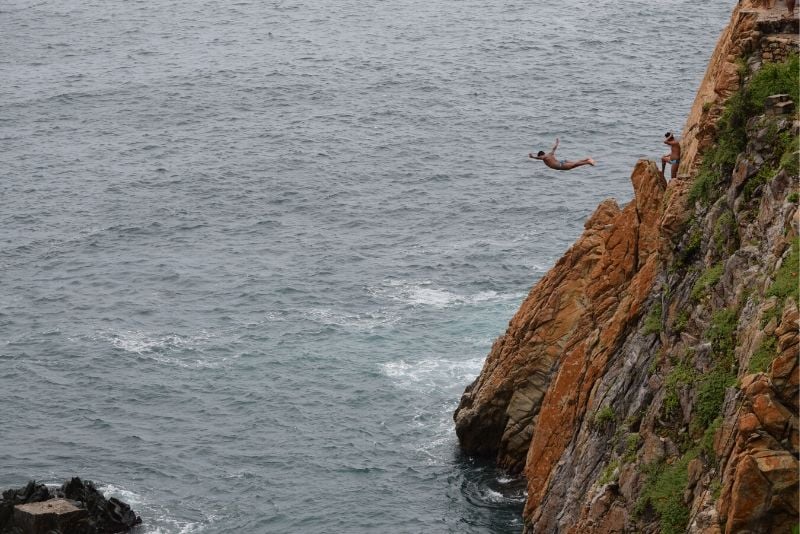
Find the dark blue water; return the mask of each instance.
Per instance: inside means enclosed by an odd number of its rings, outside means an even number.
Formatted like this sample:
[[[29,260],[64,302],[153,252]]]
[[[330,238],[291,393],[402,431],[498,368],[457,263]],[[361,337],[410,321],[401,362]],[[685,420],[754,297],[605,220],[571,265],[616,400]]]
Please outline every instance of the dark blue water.
[[[145,520],[141,533],[373,533],[502,533],[519,531],[523,493],[518,483],[459,454],[450,417],[464,387],[476,376],[489,349],[529,289],[579,234],[585,219],[604,197],[631,198],[629,174],[637,158],[661,155],[663,131],[680,130],[714,44],[734,1],[461,1],[319,2],[308,0],[213,2],[3,0],[0,14],[0,486],[18,486],[32,478],[56,484],[75,474],[97,481],[107,492],[130,501]],[[599,166],[559,174],[525,158],[527,152],[549,148],[557,135],[563,158],[596,157]]]

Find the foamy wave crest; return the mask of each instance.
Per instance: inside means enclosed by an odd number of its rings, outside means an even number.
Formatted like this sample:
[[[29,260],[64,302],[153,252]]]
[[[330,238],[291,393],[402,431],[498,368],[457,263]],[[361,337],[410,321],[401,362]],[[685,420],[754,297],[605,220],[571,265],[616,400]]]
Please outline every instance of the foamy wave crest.
[[[502,301],[520,298],[521,295],[499,293],[493,290],[485,290],[472,295],[463,295],[446,289],[435,287],[432,281],[409,282],[405,281],[387,281],[384,286],[377,288],[370,288],[370,292],[378,296],[386,297],[393,300],[400,301],[415,307],[420,306],[429,306],[439,308]]]
[[[162,525],[146,529],[143,534],[195,534],[204,531],[208,525],[197,522],[188,522],[165,518],[158,518],[158,520],[167,523],[167,525]]]
[[[398,316],[382,311],[374,313],[348,313],[326,308],[313,308],[307,312],[311,319],[321,324],[327,325],[340,326],[350,330],[363,331],[368,330],[372,330],[381,326],[389,325],[398,321]]]
[[[461,384],[471,381],[479,372],[483,363],[483,358],[477,358],[470,360],[459,361],[445,360],[426,360],[410,363],[403,360],[382,364],[382,370],[385,375],[394,379],[397,386],[408,389],[417,389],[438,388],[444,385]]]
[[[494,503],[502,503],[507,500],[505,496],[501,493],[497,491],[487,488],[484,494],[486,501]]]
[[[137,506],[139,507],[146,503],[142,496],[134,492],[112,484],[107,484],[98,487],[97,489],[107,498],[114,497],[130,505],[132,509],[138,513]]]
[[[210,359],[196,358],[178,358],[169,354],[176,352],[187,352],[191,354],[202,349],[214,336],[203,329],[199,334],[192,336],[183,336],[175,334],[157,335],[140,331],[102,332],[97,338],[110,343],[115,348],[147,358],[160,363],[185,368],[216,368],[229,364],[229,358]]]
[[[139,494],[112,484],[102,485],[97,488],[102,492],[106,498],[115,497],[130,505],[134,512],[142,517],[143,523],[139,528],[143,534],[195,534],[203,531],[218,518],[213,515],[208,515],[204,521],[190,521],[178,520],[171,516],[168,509],[155,505]]]
[[[168,351],[172,349],[195,348],[213,337],[205,331],[195,336],[183,336],[175,334],[171,334],[159,336],[140,331],[125,331],[118,333],[109,332],[105,333],[112,345],[116,348],[130,352],[140,354]]]

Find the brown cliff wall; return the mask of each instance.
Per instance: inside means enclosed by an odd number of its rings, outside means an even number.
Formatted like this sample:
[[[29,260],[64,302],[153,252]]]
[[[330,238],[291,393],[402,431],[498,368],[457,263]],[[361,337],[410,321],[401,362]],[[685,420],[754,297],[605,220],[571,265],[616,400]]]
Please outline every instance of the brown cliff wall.
[[[783,34],[797,25],[745,1],[736,7],[712,57],[685,128],[680,176],[667,185],[652,162],[639,161],[631,175],[635,198],[622,209],[612,200],[604,201],[586,223],[583,235],[533,288],[501,338],[496,341],[478,378],[465,392],[454,416],[460,443],[467,453],[495,458],[498,465],[526,477],[528,492],[524,513],[525,532],[783,532],[798,521],[798,376],[797,293],[775,288],[797,278],[798,247],[797,168],[783,152],[796,144],[800,121],[769,111],[747,121],[747,149],[739,154],[733,174],[719,180],[714,196],[689,206],[688,196],[706,152],[714,146],[725,104],[764,62],[786,54],[769,52],[778,38],[781,49],[796,49],[796,39]],[[752,53],[747,70],[740,58]]]
[[[631,176],[637,198],[621,210],[613,200],[604,201],[586,223],[583,236],[534,287],[511,322],[505,335],[495,342],[478,379],[465,392],[455,416],[457,432],[463,448],[474,455],[496,456],[498,464],[515,473],[523,469],[530,449],[543,456],[536,458],[536,466],[557,456],[570,436],[561,430],[571,428],[574,419],[582,416],[592,383],[617,345],[626,325],[637,317],[643,300],[649,292],[657,262],[657,219],[652,215],[658,212],[666,184],[653,162],[640,161]],[[575,403],[560,405],[559,383],[573,388],[578,381],[586,384]],[[532,438],[543,445],[535,449],[530,447]],[[529,476],[547,476],[543,474],[525,473]],[[542,430],[533,435],[534,426]]]

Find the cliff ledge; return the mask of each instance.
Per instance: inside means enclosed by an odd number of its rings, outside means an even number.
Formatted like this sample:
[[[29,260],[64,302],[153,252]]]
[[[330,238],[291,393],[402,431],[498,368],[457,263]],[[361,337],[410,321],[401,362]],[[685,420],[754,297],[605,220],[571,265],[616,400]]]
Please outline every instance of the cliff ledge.
[[[631,175],[635,198],[622,209],[612,200],[603,201],[586,223],[582,236],[532,289],[504,333],[493,345],[479,376],[465,391],[454,417],[460,444],[467,453],[494,459],[500,467],[525,476],[528,492],[523,517],[526,532],[790,532],[798,523],[798,402],[800,372],[798,368],[798,225],[798,99],[798,19],[755,1],[744,0],[734,9],[730,24],[721,35],[687,121],[682,140],[683,155],[678,178],[667,184],[652,161],[638,161]]]

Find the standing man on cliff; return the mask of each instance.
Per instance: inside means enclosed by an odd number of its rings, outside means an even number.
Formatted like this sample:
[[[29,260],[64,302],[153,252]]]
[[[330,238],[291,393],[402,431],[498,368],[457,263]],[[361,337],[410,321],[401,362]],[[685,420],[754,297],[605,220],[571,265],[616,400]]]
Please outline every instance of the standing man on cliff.
[[[555,152],[559,144],[559,138],[556,138],[555,144],[549,153],[540,150],[536,156],[529,152],[529,158],[543,161],[547,167],[557,170],[569,170],[584,165],[595,165],[595,161],[590,158],[574,161],[570,161],[565,159],[560,160],[555,157]]]
[[[670,131],[665,134],[664,144],[670,145],[670,153],[661,157],[662,166],[661,173],[664,177],[665,168],[667,163],[671,164],[671,180],[677,177],[681,154],[681,150],[679,142]]]

